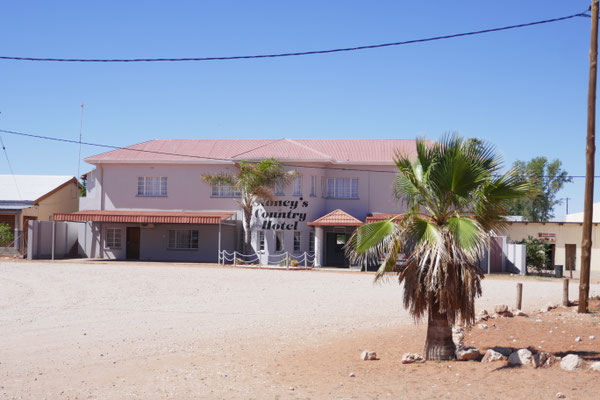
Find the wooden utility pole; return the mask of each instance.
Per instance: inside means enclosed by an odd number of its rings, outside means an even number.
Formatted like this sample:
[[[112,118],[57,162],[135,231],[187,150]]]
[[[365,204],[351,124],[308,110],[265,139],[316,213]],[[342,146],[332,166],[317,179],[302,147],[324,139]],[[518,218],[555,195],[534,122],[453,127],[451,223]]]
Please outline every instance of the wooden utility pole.
[[[586,169],[585,188],[584,213],[582,239],[582,247],[581,270],[579,292],[579,298],[578,313],[587,313],[588,307],[591,253],[591,242],[593,210],[594,167],[595,149],[595,116],[596,94],[597,64],[598,32],[598,27],[599,5],[598,0],[592,0],[591,7],[591,26],[589,80],[588,91],[587,139],[586,140]]]

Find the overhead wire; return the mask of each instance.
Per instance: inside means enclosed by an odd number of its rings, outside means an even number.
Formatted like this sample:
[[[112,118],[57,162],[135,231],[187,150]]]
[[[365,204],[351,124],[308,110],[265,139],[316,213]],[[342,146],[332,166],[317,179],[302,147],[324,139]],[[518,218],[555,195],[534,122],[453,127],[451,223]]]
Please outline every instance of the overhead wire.
[[[141,153],[193,158],[201,160],[222,162],[225,163],[233,163],[241,161],[246,161],[251,163],[260,161],[246,160],[238,160],[230,158],[210,157],[191,154],[143,149],[106,144],[80,141],[71,139],[40,135],[9,130],[0,129],[0,133],[3,133],[12,135],[65,143],[83,145],[92,147],[103,148],[114,150],[122,150]],[[367,169],[331,166],[314,166],[301,164],[287,163],[279,163],[285,167],[295,168],[320,169],[363,172],[384,173],[389,173],[396,174],[396,171],[390,170]],[[585,178],[585,175],[568,175],[567,178]],[[600,178],[600,176],[594,176],[594,178]]]
[[[8,165],[10,171],[14,182],[14,184],[20,201],[22,198],[16,178],[11,164],[8,156],[7,151],[5,146],[1,134],[0,137],[0,143],[4,152]]]
[[[0,56],[0,60],[17,61],[48,62],[89,63],[126,63],[149,62],[189,62],[212,61],[224,61],[248,59],[278,58],[347,52],[398,46],[443,40],[509,30],[557,22],[572,19],[578,17],[589,17],[588,10],[570,15],[554,18],[506,26],[466,32],[402,41],[350,47],[318,50],[267,54],[212,57],[156,58],[112,58],[108,59],[96,58],[54,58],[34,57]]]

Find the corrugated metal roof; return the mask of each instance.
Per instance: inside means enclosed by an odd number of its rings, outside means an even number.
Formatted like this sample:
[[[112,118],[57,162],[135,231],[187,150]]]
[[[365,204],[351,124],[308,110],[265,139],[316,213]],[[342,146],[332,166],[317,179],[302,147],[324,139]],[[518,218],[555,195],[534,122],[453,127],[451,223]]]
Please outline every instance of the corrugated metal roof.
[[[54,221],[64,221],[87,222],[87,221],[98,222],[129,223],[160,223],[183,224],[218,224],[236,214],[233,212],[183,212],[161,211],[129,211],[107,210],[87,210],[74,213],[58,213],[54,214]]]
[[[372,215],[367,217],[365,222],[367,223],[371,223],[389,219],[390,218],[403,215],[404,214],[374,214]]]
[[[307,224],[310,226],[359,226],[363,224],[361,221],[340,209],[337,209]]]
[[[0,200],[9,201],[17,201],[21,200],[28,201],[34,201],[74,178],[71,176],[39,175],[14,175],[14,180],[12,175],[0,175]]]
[[[411,156],[415,154],[415,140],[395,139],[386,140],[370,139],[272,139],[268,140],[260,139],[159,139],[137,144],[86,158],[85,161],[94,164],[105,162],[205,162],[225,160],[260,159],[273,157],[280,160],[367,163],[385,163],[392,164],[397,153],[401,153]]]

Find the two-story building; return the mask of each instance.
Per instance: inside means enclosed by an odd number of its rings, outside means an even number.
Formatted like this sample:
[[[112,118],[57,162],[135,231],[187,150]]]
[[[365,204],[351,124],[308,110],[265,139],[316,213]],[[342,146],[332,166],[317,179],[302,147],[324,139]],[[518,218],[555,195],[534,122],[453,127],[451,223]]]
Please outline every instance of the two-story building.
[[[241,209],[238,204],[239,194],[229,186],[211,186],[202,179],[203,174],[236,174],[236,162],[276,158],[288,169],[296,170],[299,176],[287,187],[276,188],[275,199],[256,205],[251,225],[253,247],[264,263],[268,257],[286,252],[290,254],[314,253],[315,265],[342,266],[347,265],[342,248],[352,231],[370,215],[380,213],[394,214],[403,212],[403,207],[393,196],[393,183],[396,172],[394,160],[398,152],[411,155],[415,152],[415,140],[293,140],[289,139],[243,140],[154,140],[90,157],[84,160],[96,168],[87,174],[87,197],[81,199],[79,213],[55,214],[56,221],[76,221],[88,223],[89,258],[216,262],[219,249],[231,251],[242,249],[243,233]]]

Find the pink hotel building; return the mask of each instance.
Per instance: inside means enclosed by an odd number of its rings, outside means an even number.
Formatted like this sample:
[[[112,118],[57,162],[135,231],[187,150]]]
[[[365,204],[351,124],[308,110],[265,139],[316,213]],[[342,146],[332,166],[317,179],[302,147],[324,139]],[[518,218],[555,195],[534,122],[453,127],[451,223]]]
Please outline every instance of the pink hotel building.
[[[284,164],[286,169],[298,170],[299,175],[291,185],[276,189],[276,199],[256,206],[252,221],[252,241],[254,249],[265,264],[268,255],[314,253],[314,266],[349,266],[341,248],[354,229],[364,222],[403,212],[403,206],[394,199],[392,188],[396,170],[393,160],[397,152],[414,154],[415,140],[219,140],[154,140],[99,154],[84,160],[96,168],[87,174],[87,196],[81,199],[79,213],[55,214],[55,221],[86,222],[86,255],[92,258],[216,262],[218,258],[218,249],[241,252],[243,239],[242,218],[236,192],[227,186],[212,186],[202,180],[202,174],[236,173],[235,163],[244,160],[257,160],[274,157]]]

